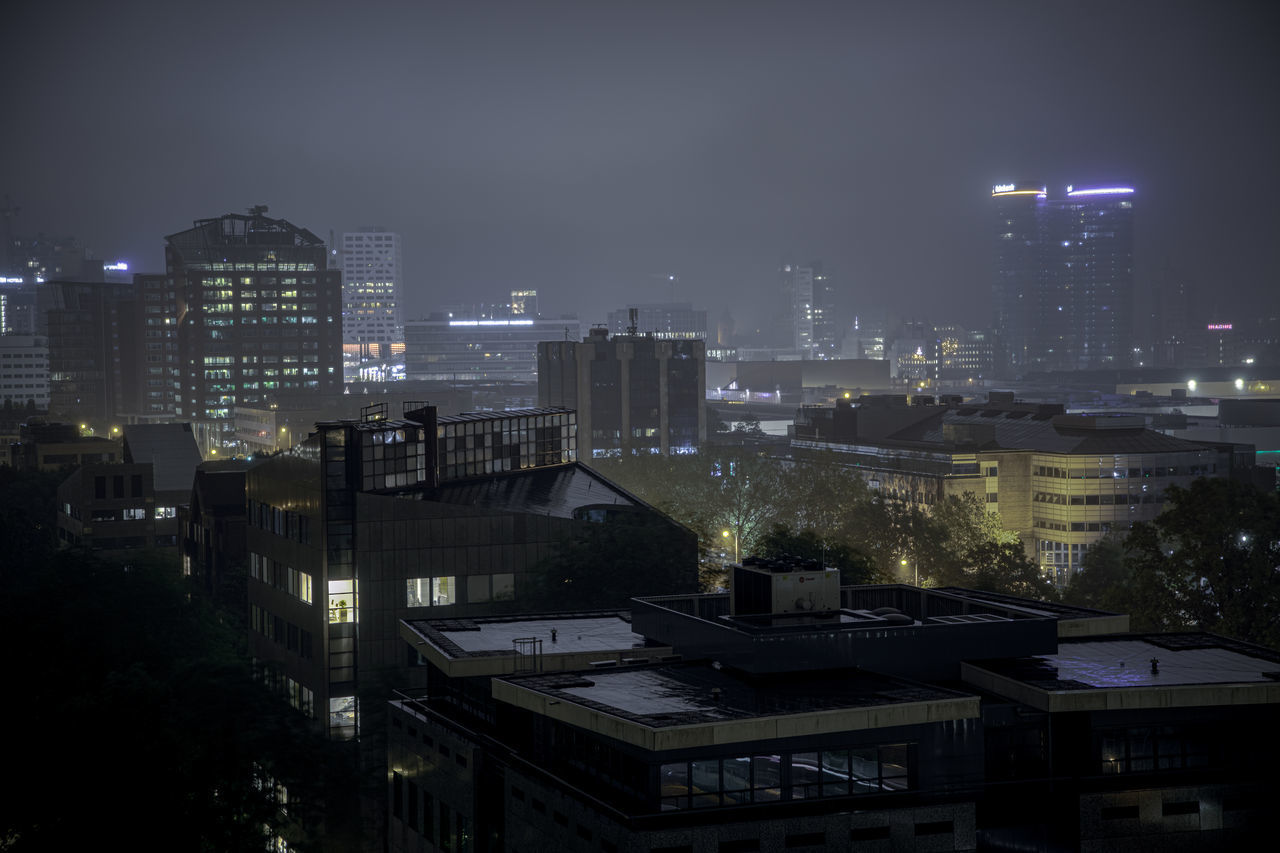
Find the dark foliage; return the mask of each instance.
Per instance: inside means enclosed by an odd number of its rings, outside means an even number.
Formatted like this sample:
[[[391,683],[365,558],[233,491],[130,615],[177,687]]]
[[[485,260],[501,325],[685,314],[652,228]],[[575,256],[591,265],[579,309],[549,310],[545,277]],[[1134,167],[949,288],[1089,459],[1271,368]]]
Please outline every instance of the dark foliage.
[[[126,565],[109,563],[80,552],[56,551],[44,523],[52,518],[50,491],[40,475],[7,477],[0,533],[8,557],[0,569],[0,592],[10,607],[3,629],[10,665],[8,678],[13,737],[5,765],[11,782],[0,813],[0,846],[17,851],[99,849],[116,844],[128,849],[263,850],[266,827],[306,849],[318,849],[326,832],[340,839],[353,816],[331,813],[327,807],[335,786],[352,773],[348,754],[313,731],[302,716],[254,680],[243,646],[244,636],[199,597],[191,597],[166,560],[141,552]],[[273,784],[289,788],[288,813],[280,809]]]

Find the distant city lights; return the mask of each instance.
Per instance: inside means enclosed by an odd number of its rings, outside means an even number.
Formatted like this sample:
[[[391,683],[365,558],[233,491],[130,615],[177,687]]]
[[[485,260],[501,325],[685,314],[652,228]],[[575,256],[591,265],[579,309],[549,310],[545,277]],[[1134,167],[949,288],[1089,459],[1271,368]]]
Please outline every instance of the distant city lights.
[[[103,269],[106,271],[128,271],[129,267],[128,263],[124,261],[118,261],[111,264],[104,264]]]
[[[1135,189],[1131,187],[1107,187],[1075,190],[1068,186],[1067,195],[1071,197],[1094,195],[1107,195],[1130,194],[1134,193]]]
[[[1224,324],[1207,324],[1207,330],[1212,331],[1219,331],[1232,330],[1232,323],[1226,323]]]
[[[449,326],[528,326],[533,325],[534,320],[528,319],[520,319],[516,320],[449,320]]]

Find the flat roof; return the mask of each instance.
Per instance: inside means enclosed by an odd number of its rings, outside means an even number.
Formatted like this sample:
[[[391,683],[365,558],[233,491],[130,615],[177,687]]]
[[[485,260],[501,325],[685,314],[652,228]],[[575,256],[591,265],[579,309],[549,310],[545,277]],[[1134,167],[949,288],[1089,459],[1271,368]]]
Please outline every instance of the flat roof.
[[[963,664],[963,680],[1051,711],[1202,705],[1280,703],[1280,653],[1208,633],[1123,636],[1062,641],[1057,653]]]
[[[452,678],[507,674],[537,667],[554,671],[587,667],[601,660],[616,664],[637,658],[651,660],[671,656],[671,647],[646,645],[645,638],[633,631],[629,613],[621,610],[573,613],[501,616],[472,619],[401,619],[401,636],[433,664]]]
[[[491,686],[495,698],[598,733],[657,750],[926,723],[974,717],[979,713],[979,698],[957,691],[853,669],[763,679],[746,677],[711,663],[607,668],[584,672],[517,675],[495,678]]]

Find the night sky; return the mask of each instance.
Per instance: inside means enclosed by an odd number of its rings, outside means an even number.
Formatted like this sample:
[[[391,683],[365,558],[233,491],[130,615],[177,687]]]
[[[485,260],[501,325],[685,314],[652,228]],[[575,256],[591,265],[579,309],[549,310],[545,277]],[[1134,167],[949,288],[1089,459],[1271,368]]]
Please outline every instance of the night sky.
[[[1066,185],[1120,180],[1136,184],[1138,283],[1181,277],[1219,321],[1280,310],[1276,247],[1280,231],[1280,64],[1276,4],[1257,2],[596,2],[348,2],[10,2],[0,12],[5,128],[0,146],[0,191],[21,207],[16,233],[73,234],[99,256],[159,271],[165,235],[256,203],[322,236],[373,223],[404,234],[409,319],[445,302],[501,298],[513,287],[537,287],[544,313],[577,311],[588,324],[627,302],[668,299],[655,274],[681,276],[676,296],[718,311],[728,304],[743,327],[763,319],[782,258],[822,258],[854,310],[975,326],[989,325],[993,237],[990,186],[1006,180],[1041,180],[1056,194]]]

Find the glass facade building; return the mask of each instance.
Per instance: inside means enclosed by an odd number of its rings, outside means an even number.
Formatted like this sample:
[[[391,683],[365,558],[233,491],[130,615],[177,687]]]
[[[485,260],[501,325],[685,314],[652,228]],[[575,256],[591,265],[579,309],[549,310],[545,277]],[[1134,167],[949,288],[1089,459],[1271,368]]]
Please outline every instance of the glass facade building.
[[[1128,367],[1133,346],[1133,188],[1128,186],[1068,187],[1063,198],[1050,200],[1046,186],[1032,183],[1009,183],[992,188],[996,217],[997,256],[993,292],[995,329],[1002,342],[1001,371],[1011,377],[1039,370],[1067,370]]]

